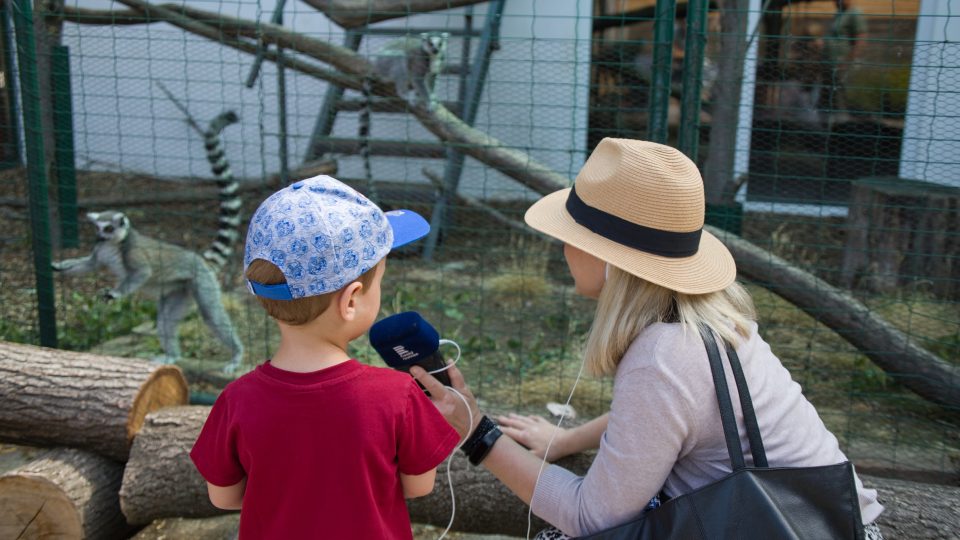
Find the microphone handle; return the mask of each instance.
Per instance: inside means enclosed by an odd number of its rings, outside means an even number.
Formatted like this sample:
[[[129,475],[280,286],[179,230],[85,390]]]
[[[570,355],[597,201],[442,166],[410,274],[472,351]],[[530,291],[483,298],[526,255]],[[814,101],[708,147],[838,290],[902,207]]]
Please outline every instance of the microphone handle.
[[[408,366],[400,367],[396,368],[403,371],[409,372],[409,368],[413,365],[419,366],[428,372],[434,371],[446,367],[446,361],[438,351],[432,354],[423,358],[417,362]],[[447,371],[442,371],[437,373],[431,373],[434,377],[446,386],[451,386],[451,382]],[[425,390],[422,384],[417,381],[421,388]]]

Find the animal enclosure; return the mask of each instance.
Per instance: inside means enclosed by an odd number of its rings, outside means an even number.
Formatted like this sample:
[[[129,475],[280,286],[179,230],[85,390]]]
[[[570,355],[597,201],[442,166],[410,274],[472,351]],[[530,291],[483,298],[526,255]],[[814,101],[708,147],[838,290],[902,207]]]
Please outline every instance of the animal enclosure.
[[[865,26],[853,36],[829,33],[837,15],[832,2],[668,2],[676,16],[657,18],[657,2],[644,0],[415,2],[423,11],[321,10],[322,1],[210,0],[179,3],[65,0],[31,10],[28,1],[2,2],[0,142],[0,340],[176,363],[186,374],[193,403],[209,403],[229,380],[269,358],[280,336],[242,280],[242,243],[252,211],[267,194],[297,179],[330,173],[389,208],[412,208],[432,221],[431,237],[389,255],[381,315],[415,310],[463,348],[461,368],[481,401],[499,408],[548,415],[547,402],[565,403],[580,369],[580,350],[595,305],[574,295],[560,247],[523,225],[524,210],[542,194],[571,184],[591,149],[605,136],[651,139],[677,146],[699,164],[705,180],[707,221],[732,248],[742,279],[756,299],[762,335],[797,380],[859,470],[955,485],[960,479],[960,149],[956,81],[960,71],[960,21],[930,1],[854,0]],[[215,274],[218,300],[243,351],[238,370],[225,369],[235,352],[195,300],[162,303],[172,292],[116,294],[115,278],[102,269],[75,276],[56,271],[53,263],[88,256],[98,243],[93,214],[116,211],[136,233],[200,257],[217,241],[229,245]],[[405,95],[371,67],[395,39],[445,32],[445,55],[431,90],[436,103]],[[601,415],[609,404],[610,380],[583,378],[570,401],[580,417]],[[236,236],[225,225],[224,196],[238,198]],[[364,363],[383,364],[363,337],[352,352]],[[239,120],[210,137],[208,123],[228,110]],[[840,61],[823,51],[840,42],[855,52]],[[177,258],[168,264],[197,281],[198,270]],[[236,185],[225,179],[217,143]]]

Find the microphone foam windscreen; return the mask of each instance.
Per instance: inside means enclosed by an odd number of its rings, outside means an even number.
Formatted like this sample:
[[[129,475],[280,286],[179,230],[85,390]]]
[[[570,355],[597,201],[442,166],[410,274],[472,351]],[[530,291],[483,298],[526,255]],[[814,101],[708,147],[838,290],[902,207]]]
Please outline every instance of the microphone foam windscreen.
[[[382,320],[373,325],[369,332],[370,343],[389,366],[394,368],[405,367],[412,365],[436,352],[439,347],[439,333],[417,312],[409,311],[393,315]]]

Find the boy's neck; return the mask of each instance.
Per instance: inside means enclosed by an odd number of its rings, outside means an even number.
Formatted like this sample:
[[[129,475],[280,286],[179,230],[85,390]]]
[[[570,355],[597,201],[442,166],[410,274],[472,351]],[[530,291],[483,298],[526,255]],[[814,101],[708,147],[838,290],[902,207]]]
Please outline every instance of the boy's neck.
[[[294,372],[311,372],[334,366],[352,359],[347,352],[348,340],[338,336],[326,335],[312,324],[301,326],[292,326],[280,324],[281,340],[280,345],[271,360],[271,364],[278,369]]]

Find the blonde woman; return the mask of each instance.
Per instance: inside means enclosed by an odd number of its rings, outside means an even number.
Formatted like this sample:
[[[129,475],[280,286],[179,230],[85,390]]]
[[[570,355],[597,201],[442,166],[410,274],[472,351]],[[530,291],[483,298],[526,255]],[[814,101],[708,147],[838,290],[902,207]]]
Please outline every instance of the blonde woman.
[[[615,378],[610,413],[572,430],[559,430],[549,449],[549,460],[594,447],[600,448],[588,472],[582,477],[555,465],[540,466],[555,428],[539,417],[499,417],[502,429],[480,412],[458,369],[449,369],[453,386],[467,397],[474,421],[461,400],[420,369],[410,370],[428,388],[439,410],[466,440],[462,448],[473,464],[481,463],[555,529],[542,530],[538,538],[564,538],[589,534],[630,521],[655,504],[658,493],[674,498],[721,479],[732,472],[710,367],[698,328],[704,324],[732,345],[741,360],[770,467],[810,467],[847,461],[839,446],[801,390],[758,333],[752,299],[737,282],[733,258],[723,244],[703,228],[704,206],[702,181],[695,165],[676,149],[654,143],[610,138],[600,142],[577,176],[574,187],[545,196],[528,210],[524,219],[532,227],[564,242],[565,257],[578,294],[599,300],[584,358],[588,372]],[[883,509],[874,490],[868,490],[856,479],[861,516],[868,538],[882,538],[874,522]],[[733,400],[747,465],[752,464],[739,401]],[[725,366],[729,388],[736,388],[730,366]]]

